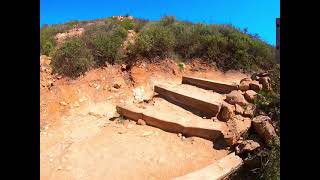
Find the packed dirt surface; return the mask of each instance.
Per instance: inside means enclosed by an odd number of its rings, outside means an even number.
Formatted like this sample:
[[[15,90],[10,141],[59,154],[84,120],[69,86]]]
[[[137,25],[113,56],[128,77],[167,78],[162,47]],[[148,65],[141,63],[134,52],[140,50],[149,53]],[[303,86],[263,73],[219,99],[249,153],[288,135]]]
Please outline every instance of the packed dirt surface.
[[[166,132],[154,127],[136,125],[136,123],[117,116],[115,105],[123,102],[138,103],[151,99],[153,95],[153,86],[157,84],[167,84],[175,85],[180,84],[182,75],[204,78],[227,82],[238,82],[248,75],[237,72],[231,72],[223,73],[196,60],[185,65],[185,69],[180,69],[177,63],[171,60],[167,60],[160,63],[140,63],[125,71],[122,65],[110,65],[104,68],[92,70],[77,79],[73,80],[50,74],[51,70],[40,71],[41,76],[40,95],[40,168],[41,179],[154,179],[169,179],[186,174],[194,170],[199,169],[228,154],[228,150],[215,150],[211,141],[193,137],[185,138],[176,134]]]

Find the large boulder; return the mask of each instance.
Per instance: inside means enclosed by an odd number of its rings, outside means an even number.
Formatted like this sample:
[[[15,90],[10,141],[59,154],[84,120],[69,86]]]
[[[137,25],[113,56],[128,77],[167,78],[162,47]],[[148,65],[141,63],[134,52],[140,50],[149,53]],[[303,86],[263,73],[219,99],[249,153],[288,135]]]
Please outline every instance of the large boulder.
[[[249,85],[250,86],[250,90],[254,90],[254,91],[258,92],[262,89],[262,85],[258,83],[260,82],[256,81],[251,81]]]
[[[261,145],[257,142],[253,140],[245,140],[243,141],[242,141],[237,145],[236,150],[236,154],[241,154],[245,152],[252,152],[259,148],[260,146]]]
[[[243,114],[244,112],[244,110],[240,105],[236,104],[235,105],[235,113],[238,114]]]
[[[267,91],[271,91],[272,89],[271,83],[271,79],[268,77],[262,77],[260,78],[259,79],[259,83],[262,84],[262,88]]]
[[[275,137],[276,137],[276,133],[274,128],[270,122],[271,122],[271,119],[267,116],[259,115],[261,116],[254,117],[252,121],[252,125],[254,129],[257,133],[257,134],[263,138],[265,142],[267,142],[271,140]]]
[[[254,118],[253,117],[255,113],[256,107],[254,104],[248,104],[245,109],[243,115],[246,117]]]
[[[251,80],[243,80],[245,81],[241,81],[239,87],[240,90],[242,91],[246,91],[250,89],[250,84]]]
[[[244,96],[247,101],[252,103],[256,97],[257,93],[255,91],[251,90],[247,90],[244,95]]]
[[[243,134],[244,134],[250,129],[251,125],[251,119],[249,118],[243,117],[240,115],[235,115],[233,118],[228,121],[227,122],[228,130],[229,128],[230,132],[229,135],[233,137],[228,139],[233,141],[227,144],[231,145],[234,145],[240,138]]]
[[[235,106],[224,102],[225,103],[222,103],[220,111],[218,115],[218,119],[222,121],[226,121],[230,119],[235,115],[234,110],[235,112]]]
[[[239,135],[240,136],[241,136],[249,130],[251,126],[251,119],[246,117],[244,117],[240,115],[236,115],[232,120],[233,120],[235,125],[236,131]]]
[[[226,102],[227,102],[233,105],[237,104],[241,106],[247,105],[248,103],[245,99],[241,91],[237,90],[235,90],[226,95]]]

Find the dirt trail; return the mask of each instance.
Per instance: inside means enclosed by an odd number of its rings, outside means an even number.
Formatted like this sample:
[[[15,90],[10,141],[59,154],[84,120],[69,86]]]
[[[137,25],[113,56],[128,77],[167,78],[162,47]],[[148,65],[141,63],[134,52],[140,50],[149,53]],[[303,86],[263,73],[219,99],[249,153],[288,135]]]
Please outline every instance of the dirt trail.
[[[168,61],[157,64],[141,64],[133,67],[129,72],[121,72],[121,66],[112,66],[105,68],[92,70],[76,80],[55,79],[52,88],[40,87],[41,130],[40,135],[40,169],[41,179],[161,179],[168,179],[182,175],[201,168],[226,155],[228,150],[215,150],[211,141],[198,138],[181,138],[176,134],[170,133],[148,126],[140,126],[128,120],[114,121],[109,120],[116,114],[115,105],[124,101],[133,102],[150,98],[153,93],[153,85],[158,84],[179,84],[183,75],[192,75],[196,77],[209,78],[231,82],[238,81],[247,75],[236,72],[232,72],[225,74],[195,62],[186,66],[183,73],[174,61]],[[120,89],[113,88],[114,84],[120,84]]]

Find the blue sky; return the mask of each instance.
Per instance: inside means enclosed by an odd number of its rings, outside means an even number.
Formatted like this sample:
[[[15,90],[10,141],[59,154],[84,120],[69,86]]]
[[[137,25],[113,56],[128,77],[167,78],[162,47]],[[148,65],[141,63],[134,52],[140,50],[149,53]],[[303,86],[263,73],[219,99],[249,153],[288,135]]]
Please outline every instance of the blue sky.
[[[134,0],[79,0],[40,0],[40,25],[47,24],[52,24],[63,23],[72,20],[90,20],[117,15],[129,14],[136,17],[152,20],[158,20],[165,15],[171,15],[176,16],[178,20],[187,20],[193,22],[198,22],[214,24],[231,24],[242,29],[246,27],[248,28],[249,33],[258,33],[261,39],[275,46],[276,38],[276,18],[280,16],[280,0],[195,0]]]

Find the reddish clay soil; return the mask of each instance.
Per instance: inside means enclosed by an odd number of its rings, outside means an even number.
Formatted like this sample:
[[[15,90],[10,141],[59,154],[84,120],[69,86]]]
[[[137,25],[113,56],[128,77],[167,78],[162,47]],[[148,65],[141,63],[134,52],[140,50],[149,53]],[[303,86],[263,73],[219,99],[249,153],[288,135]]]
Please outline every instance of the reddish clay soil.
[[[134,66],[128,71],[122,71],[121,66],[116,65],[90,71],[81,77],[74,80],[69,80],[65,78],[58,79],[54,77],[53,87],[40,86],[40,124],[41,128],[40,137],[40,173],[43,180],[50,179],[54,180],[59,179],[166,179],[180,176],[201,168],[228,154],[228,150],[215,150],[211,141],[193,137],[188,138],[178,137],[177,134],[169,133],[153,127],[137,125],[132,121],[122,119],[110,120],[116,113],[115,107],[118,103],[131,102],[137,103],[144,99],[150,99],[153,94],[153,84],[180,84],[182,75],[198,77],[230,82],[238,82],[243,78],[249,76],[238,72],[223,73],[207,66],[196,60],[186,66],[181,72],[176,62],[168,60],[161,63],[148,64],[144,63]],[[50,79],[50,75],[40,72],[42,80]],[[120,85],[118,89],[113,87],[115,84]]]

